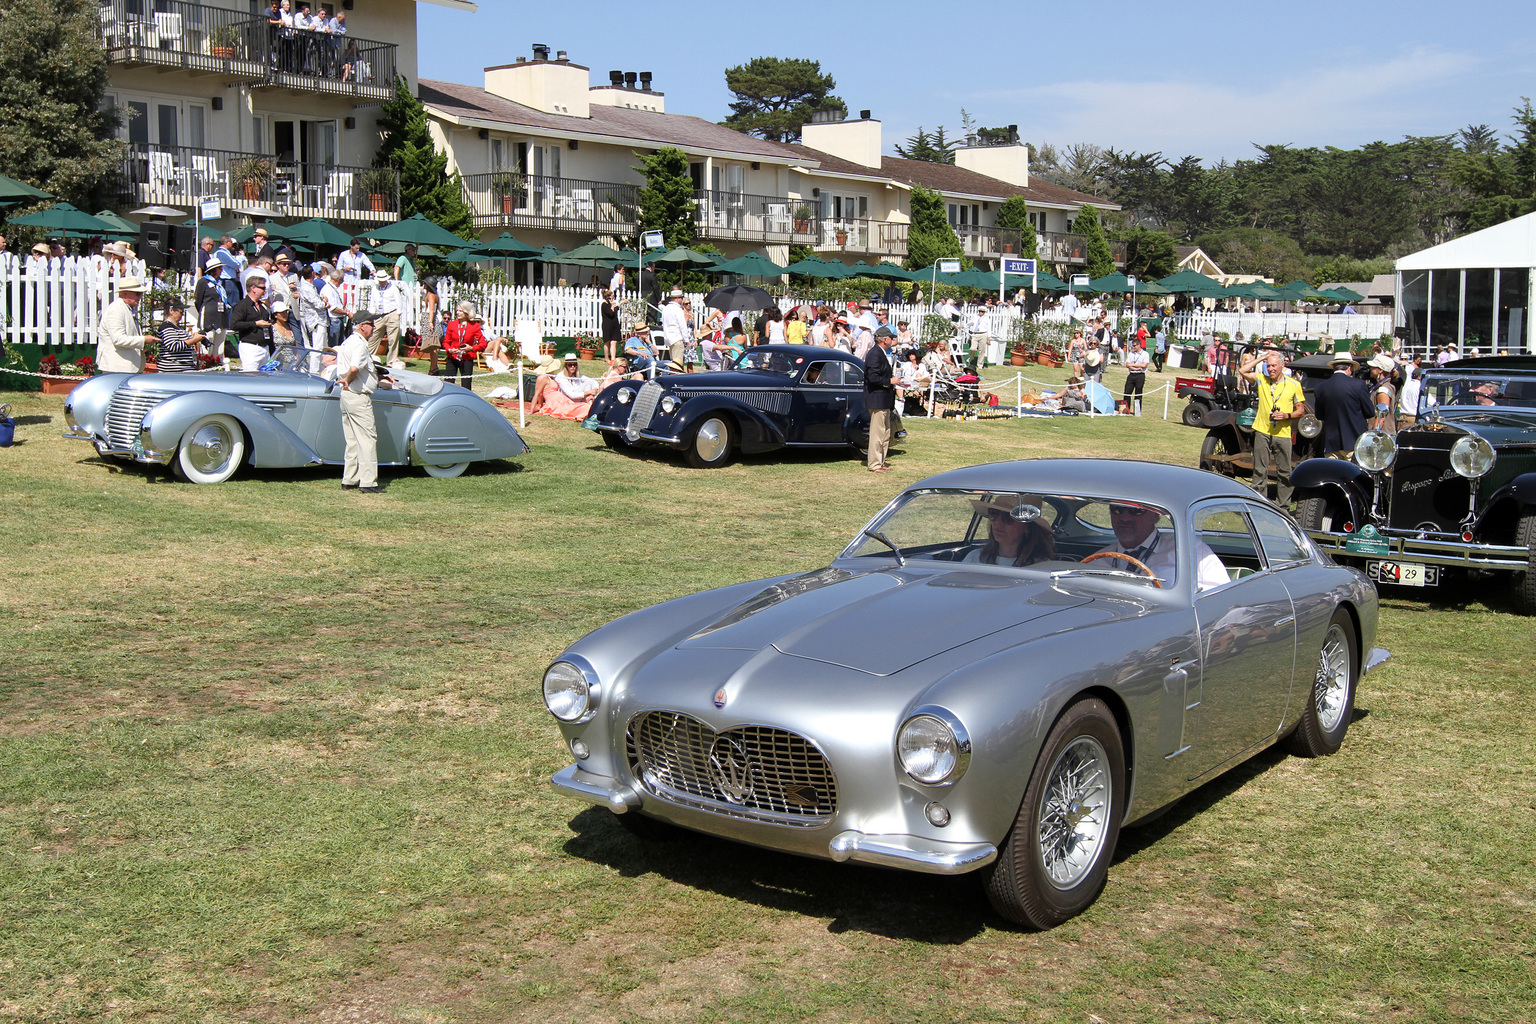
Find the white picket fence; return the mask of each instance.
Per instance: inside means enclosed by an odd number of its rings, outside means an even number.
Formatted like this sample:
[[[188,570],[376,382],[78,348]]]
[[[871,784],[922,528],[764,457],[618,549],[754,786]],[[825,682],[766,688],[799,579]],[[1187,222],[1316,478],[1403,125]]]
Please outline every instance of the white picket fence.
[[[115,296],[119,276],[84,258],[71,257],[42,266],[0,262],[0,340],[58,346],[94,346],[99,313]],[[469,301],[484,317],[487,334],[511,337],[520,322],[535,321],[544,337],[600,336],[600,294],[589,288],[467,285],[445,278],[438,282],[440,316],[451,318],[459,301]],[[1174,319],[1174,339],[1195,341],[1206,330],[1253,336],[1314,337],[1325,333],[1341,340],[1353,337],[1374,338],[1393,331],[1391,315],[1271,314],[1202,312],[1178,314]],[[424,288],[419,284],[403,284],[402,328],[422,329]],[[890,325],[906,320],[921,341],[925,317],[937,308],[928,305],[888,304]],[[351,312],[371,309],[372,281],[343,285],[343,300]],[[993,339],[1009,338],[1017,311],[1002,307],[988,316]],[[815,305],[811,299],[786,294],[777,300],[781,309]],[[1068,318],[1061,309],[1050,309],[1036,315],[1042,322],[1065,322]],[[185,275],[176,289],[188,301],[193,278]],[[705,310],[702,293],[690,295],[696,316]],[[129,269],[143,280],[145,268],[140,262]]]

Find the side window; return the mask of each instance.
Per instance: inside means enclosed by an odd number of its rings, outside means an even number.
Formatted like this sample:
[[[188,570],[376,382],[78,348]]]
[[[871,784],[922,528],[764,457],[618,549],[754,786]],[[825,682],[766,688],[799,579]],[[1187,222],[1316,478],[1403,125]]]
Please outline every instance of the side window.
[[[864,383],[864,368],[851,363],[842,363],[843,371],[843,384],[849,386],[857,386],[862,387]]]
[[[1274,510],[1259,506],[1252,506],[1249,512],[1256,533],[1268,564],[1274,566],[1310,559],[1310,551],[1287,520]]]
[[[818,361],[810,365],[802,379],[804,384],[811,385],[842,384],[841,364],[827,361]]]
[[[1197,542],[1196,560],[1198,564],[1209,552],[1214,554],[1226,571],[1230,579],[1237,579],[1261,569],[1263,564],[1247,519],[1241,510],[1230,506],[1218,506],[1198,512],[1195,525]]]

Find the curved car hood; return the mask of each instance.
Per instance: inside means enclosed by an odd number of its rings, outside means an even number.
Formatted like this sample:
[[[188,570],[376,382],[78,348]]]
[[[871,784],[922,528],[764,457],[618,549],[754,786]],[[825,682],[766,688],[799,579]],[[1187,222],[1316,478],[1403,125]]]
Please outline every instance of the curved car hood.
[[[271,373],[254,372],[172,373],[138,374],[126,379],[124,386],[143,391],[173,392],[213,391],[238,395],[267,395],[283,397],[324,393],[327,381],[312,375],[290,371],[278,371]]]
[[[721,649],[757,651],[772,647],[785,654],[881,676],[888,675],[989,634],[1090,602],[1090,598],[1067,595],[1043,581],[990,572],[909,567],[862,573],[830,568],[775,584],[678,643],[679,649]]]
[[[1423,421],[1405,429],[1410,436],[1452,430],[1477,434],[1496,446],[1511,444],[1530,444],[1536,437],[1536,412],[1512,409],[1454,409],[1444,411],[1434,419]]]

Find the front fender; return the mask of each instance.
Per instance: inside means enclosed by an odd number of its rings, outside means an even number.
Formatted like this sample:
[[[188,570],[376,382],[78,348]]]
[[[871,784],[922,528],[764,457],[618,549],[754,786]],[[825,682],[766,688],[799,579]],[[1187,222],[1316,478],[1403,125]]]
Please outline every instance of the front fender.
[[[1536,473],[1525,473],[1514,478],[1507,486],[1508,492],[1520,502],[1529,505],[1536,505]]]
[[[761,411],[736,399],[719,395],[700,395],[686,401],[673,416],[674,435],[685,439],[694,426],[711,415],[721,413],[731,416],[738,425],[740,436],[739,444],[742,452],[752,454],[773,450],[784,445],[786,438],[784,429],[765,416]]]
[[[71,430],[97,438],[104,438],[106,434],[106,417],[113,396],[121,385],[133,375],[124,373],[110,373],[88,378],[73,388],[66,397],[64,406],[65,422]]]
[[[245,456],[249,465],[260,468],[287,468],[318,464],[324,461],[313,449],[263,408],[239,396],[214,391],[193,391],[172,397],[154,407],[144,418],[141,436],[147,432],[151,447],[161,452],[175,452],[186,429],[204,416],[219,414],[231,416],[241,424],[250,440],[250,449]]]
[[[455,394],[443,394],[419,409],[410,421],[406,441],[412,465],[445,465],[471,461],[514,457],[526,453],[530,449],[507,419],[494,406],[467,392]]]
[[[1312,490],[1338,493],[1343,497],[1349,507],[1349,517],[1352,522],[1363,523],[1367,521],[1372,501],[1373,485],[1370,473],[1354,463],[1334,458],[1320,457],[1303,460],[1293,468],[1291,476],[1292,485],[1299,492]],[[1297,497],[1306,497],[1301,492]]]
[[[1207,428],[1214,428],[1235,425],[1237,415],[1235,411],[1226,409],[1211,409],[1205,416],[1201,425]]]

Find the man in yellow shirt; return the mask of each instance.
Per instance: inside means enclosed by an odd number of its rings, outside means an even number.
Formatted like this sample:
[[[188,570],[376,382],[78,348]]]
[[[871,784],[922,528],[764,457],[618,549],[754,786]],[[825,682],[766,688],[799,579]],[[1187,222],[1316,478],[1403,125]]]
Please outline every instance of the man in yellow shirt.
[[[1259,400],[1254,420],[1253,457],[1253,487],[1261,495],[1267,497],[1269,468],[1272,462],[1278,477],[1277,502],[1281,508],[1288,508],[1294,491],[1290,481],[1292,466],[1292,423],[1302,417],[1306,410],[1304,394],[1300,382],[1285,374],[1284,357],[1279,351],[1271,350],[1264,354],[1264,372],[1259,371],[1260,352],[1250,350],[1243,358],[1238,372],[1257,386]]]

